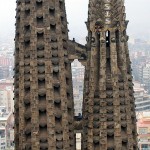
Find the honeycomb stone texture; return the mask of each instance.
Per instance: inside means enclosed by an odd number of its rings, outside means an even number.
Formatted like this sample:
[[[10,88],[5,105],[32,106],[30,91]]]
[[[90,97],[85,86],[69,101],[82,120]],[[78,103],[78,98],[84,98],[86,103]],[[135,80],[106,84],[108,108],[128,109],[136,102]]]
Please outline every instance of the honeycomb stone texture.
[[[134,101],[132,80],[131,69],[129,54],[127,43],[128,37],[126,31],[128,21],[125,20],[125,13],[124,0],[89,0],[89,9],[87,25],[88,32],[87,43],[87,50],[88,56],[86,68],[85,73],[83,109],[83,122],[82,145],[82,149],[85,150],[137,150],[137,138],[136,123],[135,106]]]
[[[128,37],[126,33],[127,23],[124,4],[124,0],[89,0],[88,21],[86,22],[88,33],[86,39],[88,43],[84,46],[76,42],[68,39],[68,32],[65,5],[65,0],[17,0],[16,17],[15,52],[14,84],[15,116],[15,150],[76,150],[76,145],[75,134],[80,132],[82,135],[82,150],[137,150],[137,135],[136,126],[135,103],[133,87],[132,81],[131,66],[127,41]],[[74,59],[78,59],[85,67],[84,89],[83,102],[83,112],[82,120],[74,120],[74,109],[72,84],[71,63]]]
[[[15,112],[15,149],[18,150],[73,150],[75,149],[73,129],[73,117],[74,119],[73,102],[72,80],[71,71],[71,65],[68,60],[67,43],[68,45],[68,33],[66,15],[64,0],[18,0],[17,3],[16,27],[15,48]]]

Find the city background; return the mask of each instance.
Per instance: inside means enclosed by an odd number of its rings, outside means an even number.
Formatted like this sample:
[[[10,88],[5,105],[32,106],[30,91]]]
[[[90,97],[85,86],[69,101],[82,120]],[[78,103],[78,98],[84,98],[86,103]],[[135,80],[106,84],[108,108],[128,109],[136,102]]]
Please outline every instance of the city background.
[[[134,86],[136,107],[138,136],[139,146],[140,150],[150,150],[150,20],[147,19],[150,12],[149,5],[150,7],[150,1],[146,0],[126,0],[127,19],[131,20],[130,21],[128,29],[128,34],[130,37],[128,44],[129,44],[129,48],[133,71],[132,71],[134,82],[133,81]],[[14,113],[13,86],[13,77],[14,59],[13,55],[14,51],[15,19],[15,0],[6,0],[1,3],[0,8],[0,17],[1,21],[0,26],[0,150],[3,149],[9,150],[13,149],[14,133],[13,127],[14,122],[13,111]],[[85,38],[87,34],[86,27],[84,23],[87,19],[88,0],[66,0],[67,13],[69,25],[68,26],[70,31],[69,34],[70,39],[75,38],[78,43],[85,44]],[[74,60],[72,64],[72,69],[73,87],[75,108],[75,116],[79,116],[82,115],[82,102],[83,98],[84,78],[84,68],[78,60]],[[81,136],[77,136],[80,142]]]

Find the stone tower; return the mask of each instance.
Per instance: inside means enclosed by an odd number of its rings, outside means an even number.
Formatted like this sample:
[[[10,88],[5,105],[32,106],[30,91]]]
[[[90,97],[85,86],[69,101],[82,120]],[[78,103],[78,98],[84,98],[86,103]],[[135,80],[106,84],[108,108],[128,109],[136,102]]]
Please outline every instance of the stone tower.
[[[15,70],[14,83],[15,91],[14,89],[15,99],[15,150],[63,150],[75,150],[75,145],[73,127],[73,96],[72,87],[71,66],[68,60],[68,54],[67,50],[68,44],[68,32],[64,0],[17,0],[16,26],[15,47]]]
[[[126,31],[128,21],[125,20],[126,17],[124,4],[124,0],[89,0],[89,8],[87,26],[88,31],[87,44],[87,50],[88,58],[85,73],[85,80],[83,110],[83,118],[82,147],[83,150],[137,150],[137,139],[135,109],[132,79],[128,47],[127,45],[128,37]]]

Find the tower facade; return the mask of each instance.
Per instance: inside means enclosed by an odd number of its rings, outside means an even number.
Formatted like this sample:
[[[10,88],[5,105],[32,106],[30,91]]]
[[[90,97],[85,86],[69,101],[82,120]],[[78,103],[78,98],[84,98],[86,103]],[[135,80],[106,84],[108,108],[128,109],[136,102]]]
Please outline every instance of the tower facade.
[[[128,39],[126,32],[128,21],[126,21],[125,13],[124,0],[89,0],[89,13],[87,24],[88,33],[87,42],[87,50],[88,58],[85,73],[83,111],[83,121],[82,144],[82,149],[93,150],[137,150],[137,138],[136,125],[135,106],[134,102],[132,78],[131,72],[131,68],[127,43]]]
[[[127,42],[128,38],[126,31],[128,21],[126,21],[125,13],[124,0],[89,0],[89,8],[87,25],[88,33],[86,46],[76,43],[75,40],[71,41],[68,40],[68,33],[65,6],[64,0],[17,0],[15,48],[15,74],[14,78],[15,122],[15,150],[75,150],[75,133],[82,132],[82,150],[137,150],[137,134],[136,127],[135,106],[133,93],[133,89],[130,60]],[[72,86],[71,63],[74,59],[78,59],[85,67],[84,89],[83,112],[83,117],[80,122],[81,116],[74,122],[74,110]]]
[[[72,87],[71,66],[68,60],[67,43],[68,45],[68,32],[64,0],[17,0],[16,26],[15,47],[15,71],[14,81],[15,92],[14,90],[15,98],[15,150],[62,150],[75,150],[75,145],[73,129],[73,118],[74,114],[73,109],[73,96]]]

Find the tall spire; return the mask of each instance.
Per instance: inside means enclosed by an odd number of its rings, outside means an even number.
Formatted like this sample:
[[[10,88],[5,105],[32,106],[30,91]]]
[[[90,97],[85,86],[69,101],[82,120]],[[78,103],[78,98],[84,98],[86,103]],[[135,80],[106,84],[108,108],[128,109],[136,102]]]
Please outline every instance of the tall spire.
[[[14,75],[15,83],[15,150],[55,150],[57,149],[74,150],[75,146],[73,128],[73,96],[72,89],[71,66],[68,60],[67,44],[68,42],[68,33],[65,9],[65,4],[64,0],[17,0],[16,30],[15,45],[15,77]]]
[[[127,42],[129,37],[126,34],[126,29],[128,21],[126,21],[125,13],[124,0],[89,0],[89,7],[87,27],[88,31],[87,43],[88,57],[87,65],[85,75],[85,83],[83,107],[83,132],[82,149],[95,150],[125,150],[129,149],[133,150],[137,150],[137,136],[136,125],[135,106],[133,93],[133,88],[131,71],[131,67],[128,48]]]

